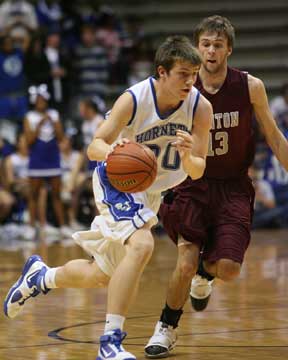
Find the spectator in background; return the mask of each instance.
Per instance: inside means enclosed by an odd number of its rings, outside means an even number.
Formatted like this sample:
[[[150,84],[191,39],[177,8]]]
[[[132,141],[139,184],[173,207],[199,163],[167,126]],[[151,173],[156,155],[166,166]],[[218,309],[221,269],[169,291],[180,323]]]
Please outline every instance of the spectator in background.
[[[254,166],[249,168],[249,175],[253,182],[254,187],[255,191],[254,214],[253,219],[253,228],[258,228],[267,227],[271,226],[274,216],[270,216],[270,210],[275,209],[276,205],[276,202],[274,194],[273,189],[270,183],[262,178],[263,174],[261,170]],[[269,213],[267,217],[266,215]]]
[[[61,2],[58,0],[38,0],[36,4],[36,12],[38,20],[40,27],[47,29],[52,28],[56,26],[59,26],[63,17]]]
[[[96,96],[88,99],[81,100],[79,103],[79,113],[83,121],[82,123],[81,130],[83,137],[85,157],[87,161],[87,169],[90,176],[91,176],[97,164],[95,161],[88,160],[86,153],[86,149],[93,139],[97,129],[101,126],[104,120],[103,114],[105,111],[105,104],[101,98]]]
[[[3,223],[7,218],[11,212],[14,201],[15,201],[12,195],[4,189],[3,183],[4,179],[3,173],[4,173],[3,159],[5,155],[5,142],[0,136],[0,189],[0,223]]]
[[[100,98],[95,95],[93,98],[83,99],[79,102],[79,113],[82,120],[81,132],[83,137],[84,149],[81,157],[78,158],[78,162],[74,164],[73,170],[71,174],[71,182],[75,188],[77,185],[77,197],[80,211],[78,216],[80,223],[87,224],[94,218],[96,209],[95,208],[95,203],[93,199],[92,179],[92,175],[97,163],[96,161],[90,161],[87,156],[86,149],[94,137],[97,129],[101,126],[104,120],[103,114],[106,110],[105,102]],[[80,175],[82,169],[85,175],[84,178]]]
[[[30,44],[31,38],[31,34],[29,30],[23,26],[19,27],[13,27],[9,33],[9,34],[12,40],[14,48],[19,49],[20,49],[25,53],[27,50]]]
[[[31,85],[49,84],[51,76],[50,75],[50,64],[44,51],[43,40],[39,35],[34,35],[31,40],[29,47],[26,51],[24,61],[24,72],[26,76],[28,87],[33,86]],[[34,70],[37,69],[37,71]]]
[[[73,55],[74,65],[73,67],[75,76],[74,83],[76,84],[75,95],[81,98],[88,97],[92,97],[96,95],[104,98],[107,88],[109,61],[104,47],[97,43],[96,38],[95,27],[90,24],[84,24],[81,29],[81,43],[76,46],[74,50],[74,57]]]
[[[44,50],[45,54],[50,66],[49,74],[50,74],[49,88],[51,92],[51,103],[58,111],[64,112],[68,101],[69,93],[68,80],[69,82],[69,65],[68,58],[65,52],[61,46],[61,37],[59,28],[54,28],[49,30],[46,40],[46,45]]]
[[[51,192],[52,202],[56,218],[60,227],[61,236],[70,236],[71,232],[64,224],[64,219],[63,208],[60,195],[61,193],[61,177],[60,154],[58,143],[63,139],[63,131],[59,116],[58,111],[49,108],[48,103],[50,96],[46,85],[42,85],[29,88],[30,96],[30,101],[34,108],[26,114],[24,125],[25,134],[29,148],[29,167],[30,189],[30,216],[31,224],[35,227],[36,215],[36,211],[37,203],[41,189],[45,187],[45,182],[48,182],[51,188]],[[40,226],[46,231],[46,218],[39,218]]]
[[[6,189],[12,194],[16,200],[11,217],[12,221],[22,224],[27,221],[24,216],[25,209],[30,206],[30,190],[28,172],[28,167],[29,159],[27,142],[24,133],[19,133],[17,141],[17,148],[16,152],[6,157],[5,162],[5,169],[4,169]],[[21,229],[22,235],[21,237],[28,240],[30,239],[34,239],[36,234],[35,227],[28,225],[22,225]],[[42,189],[38,201],[38,211],[42,213],[41,217],[45,217],[47,192],[46,189]]]
[[[25,89],[25,77],[23,68],[24,66],[24,55],[21,49],[14,49],[11,37],[7,35],[0,39],[0,119],[6,119],[18,121],[22,120],[28,109],[28,102]]]
[[[18,195],[28,201],[29,193],[28,168],[29,157],[28,156],[28,149],[26,139],[24,134],[19,134],[17,141],[17,148],[16,152],[8,156],[5,160],[4,167],[5,181],[7,190]]]
[[[288,130],[288,82],[287,82],[282,85],[281,91],[281,95],[273,99],[270,103],[270,108],[273,115],[279,126],[283,131]]]
[[[62,179],[62,188],[61,197],[67,211],[67,219],[71,227],[76,230],[79,229],[80,226],[76,219],[78,207],[79,201],[78,203],[79,188],[84,181],[85,176],[78,164],[83,164],[83,154],[73,148],[73,136],[66,135],[62,140],[60,144],[61,157]]]
[[[121,55],[120,57],[123,43],[119,29],[119,23],[112,9],[106,6],[102,7],[97,24],[98,26],[96,33],[96,38],[99,44],[103,46],[106,50],[109,62],[109,84],[117,84],[122,83],[123,74],[127,72],[127,63]]]
[[[36,12],[32,4],[25,0],[6,0],[1,4],[0,9],[0,31],[6,31],[15,27],[20,28],[27,29],[32,32],[36,30],[38,26],[37,15],[36,17]]]
[[[148,77],[152,70],[153,66],[153,59],[152,46],[147,39],[144,38],[138,42],[131,50],[131,60],[130,71],[128,81],[129,87],[143,80]]]

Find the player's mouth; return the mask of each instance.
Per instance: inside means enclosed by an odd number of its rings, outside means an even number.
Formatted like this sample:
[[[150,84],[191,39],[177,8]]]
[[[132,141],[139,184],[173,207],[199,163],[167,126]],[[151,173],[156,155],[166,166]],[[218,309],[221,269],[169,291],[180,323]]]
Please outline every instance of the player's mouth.
[[[180,90],[186,94],[188,94],[189,93],[191,89],[189,88],[184,89]]]
[[[216,60],[207,60],[207,63],[211,63],[212,64],[216,63]]]

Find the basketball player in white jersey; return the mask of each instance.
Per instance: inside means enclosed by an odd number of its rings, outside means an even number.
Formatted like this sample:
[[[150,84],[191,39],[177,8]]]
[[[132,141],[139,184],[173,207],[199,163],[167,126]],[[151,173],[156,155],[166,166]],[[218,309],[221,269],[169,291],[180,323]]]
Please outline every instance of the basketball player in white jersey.
[[[193,86],[202,60],[197,51],[186,37],[176,36],[169,38],[158,48],[155,59],[155,76],[147,79],[133,86],[117,99],[108,118],[99,129],[88,149],[88,156],[91,160],[102,161],[95,170],[93,177],[93,185],[96,203],[100,213],[94,220],[89,231],[78,232],[73,235],[76,242],[86,250],[94,260],[74,260],[58,268],[49,268],[37,254],[28,259],[23,269],[22,275],[9,291],[4,304],[5,314],[12,318],[18,314],[27,299],[55,288],[95,288],[108,285],[108,299],[106,320],[104,335],[100,337],[100,345],[97,360],[132,360],[136,357],[124,349],[121,343],[126,335],[123,331],[123,324],[131,303],[137,291],[141,275],[152,254],[154,243],[150,228],[157,223],[157,214],[160,203],[161,192],[182,182],[188,175],[195,179],[202,177],[205,168],[209,133],[212,121],[212,109],[210,104]],[[132,194],[120,193],[108,183],[105,160],[114,147],[130,140],[146,144],[152,148],[158,158],[158,170],[156,179],[148,191]]]

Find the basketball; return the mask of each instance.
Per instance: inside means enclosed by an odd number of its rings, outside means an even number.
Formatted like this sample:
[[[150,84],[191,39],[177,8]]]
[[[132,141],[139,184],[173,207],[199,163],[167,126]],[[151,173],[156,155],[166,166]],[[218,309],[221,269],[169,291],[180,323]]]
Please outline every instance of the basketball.
[[[134,142],[124,144],[123,146],[116,146],[113,152],[108,155],[106,169],[108,178],[112,186],[122,192],[126,192],[131,193],[144,191],[154,182],[157,172],[157,160],[152,150],[147,146]]]

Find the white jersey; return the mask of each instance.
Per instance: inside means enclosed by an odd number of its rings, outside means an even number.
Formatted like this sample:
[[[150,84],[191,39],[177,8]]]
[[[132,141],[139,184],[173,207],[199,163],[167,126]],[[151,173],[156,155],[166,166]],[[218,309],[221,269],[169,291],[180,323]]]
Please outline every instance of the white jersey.
[[[155,89],[154,84],[155,80],[151,77],[131,87],[127,90],[132,94],[134,103],[134,110],[132,118],[128,124],[122,131],[119,137],[129,139],[149,146],[154,152],[157,158],[157,163],[158,167],[156,180],[147,191],[152,192],[161,192],[173,187],[184,181],[187,176],[182,167],[179,154],[176,149],[171,144],[175,139],[177,129],[191,132],[193,119],[200,95],[199,91],[194,86],[185,100],[171,113],[165,117],[160,114],[158,109]]]
[[[39,139],[45,142],[48,142],[54,138],[55,138],[55,133],[53,125],[50,121],[46,121],[41,127],[39,132],[38,139]],[[29,111],[26,116],[27,119],[29,123],[30,129],[35,130],[37,126],[43,118],[43,114],[37,111]],[[59,121],[59,114],[57,110],[52,109],[48,109],[46,112],[54,123]]]

